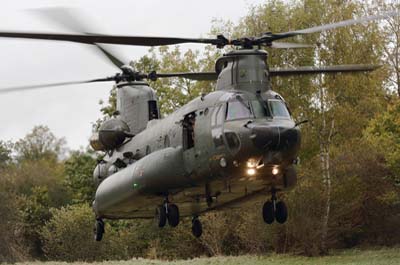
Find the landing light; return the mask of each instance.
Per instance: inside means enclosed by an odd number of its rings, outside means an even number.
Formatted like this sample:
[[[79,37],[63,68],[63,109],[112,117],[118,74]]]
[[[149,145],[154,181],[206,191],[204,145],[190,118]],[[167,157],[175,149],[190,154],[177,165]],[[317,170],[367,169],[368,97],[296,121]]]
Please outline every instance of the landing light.
[[[247,163],[247,167],[250,168],[255,168],[257,165],[256,161],[252,160],[248,160]]]
[[[251,168],[247,169],[247,174],[250,176],[252,176],[256,174],[256,170],[254,168]]]
[[[279,173],[279,169],[276,167],[275,166],[272,170],[272,174],[275,175],[277,175]]]

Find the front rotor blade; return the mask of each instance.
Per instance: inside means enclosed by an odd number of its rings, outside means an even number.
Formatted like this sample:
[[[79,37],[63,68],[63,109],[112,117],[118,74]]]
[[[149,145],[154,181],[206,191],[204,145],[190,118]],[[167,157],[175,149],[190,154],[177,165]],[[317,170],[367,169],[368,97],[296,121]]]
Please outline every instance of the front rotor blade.
[[[337,65],[333,66],[323,66],[321,67],[309,66],[293,68],[271,68],[269,72],[271,76],[282,76],[299,75],[314,74],[331,73],[335,73],[358,72],[366,72],[375,70],[379,68],[379,65]]]
[[[28,90],[41,89],[39,88],[53,87],[71,85],[81,84],[98,82],[113,81],[113,77],[107,77],[109,78],[104,78],[88,80],[80,81],[73,81],[65,82],[51,83],[34,85],[22,86],[12,87],[8,88],[0,89],[0,94],[15,92]]]
[[[309,28],[305,29],[287,32],[284,33],[272,34],[271,41],[290,37],[294,36],[324,31],[337,28],[342,27],[348,26],[356,24],[375,20],[384,19],[390,17],[399,15],[398,11],[390,11],[380,14],[374,15],[353,19],[346,20],[339,22]]]
[[[183,78],[200,81],[210,81],[215,80],[218,78],[218,74],[215,72],[202,72],[192,73],[186,72],[188,73],[158,73],[156,74],[157,78],[169,78],[178,77]]]

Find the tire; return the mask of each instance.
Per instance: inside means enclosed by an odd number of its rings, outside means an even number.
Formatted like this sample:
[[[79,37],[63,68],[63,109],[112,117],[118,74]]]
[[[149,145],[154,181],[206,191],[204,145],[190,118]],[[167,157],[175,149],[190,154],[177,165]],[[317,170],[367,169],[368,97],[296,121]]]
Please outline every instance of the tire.
[[[168,222],[171,227],[176,227],[179,223],[180,220],[179,215],[179,211],[178,207],[174,204],[169,204],[168,207],[168,212],[167,216]]]
[[[278,223],[282,224],[286,222],[288,217],[288,213],[286,205],[283,201],[280,201],[276,203],[276,210],[275,214],[276,220]]]
[[[105,229],[104,228],[104,222],[101,220],[96,220],[94,228],[94,237],[95,241],[99,241],[98,242],[102,240]]]
[[[264,222],[268,224],[272,224],[273,223],[275,219],[275,215],[274,206],[272,201],[268,201],[264,203],[262,211],[262,214]]]
[[[202,225],[200,221],[201,220],[195,219],[192,222],[192,233],[194,237],[199,238],[202,234]]]
[[[155,216],[156,222],[159,228],[161,228],[165,226],[167,221],[167,216],[165,206],[160,206],[156,208],[156,214]]]

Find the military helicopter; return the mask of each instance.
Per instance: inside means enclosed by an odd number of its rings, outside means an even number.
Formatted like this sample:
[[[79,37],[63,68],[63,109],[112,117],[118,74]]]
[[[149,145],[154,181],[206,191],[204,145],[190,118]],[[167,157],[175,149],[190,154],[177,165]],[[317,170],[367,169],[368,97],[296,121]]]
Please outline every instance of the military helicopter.
[[[294,187],[297,180],[296,166],[301,139],[299,125],[308,121],[294,121],[283,97],[271,89],[271,78],[278,76],[373,71],[378,65],[342,65],[319,67],[269,68],[266,60],[268,55],[261,47],[282,48],[304,48],[303,44],[276,42],[278,40],[394,16],[397,12],[388,12],[382,14],[344,21],[300,30],[281,33],[265,33],[258,37],[248,37],[229,40],[222,35],[212,38],[180,38],[106,35],[90,33],[67,34],[30,32],[0,32],[0,37],[55,40],[97,45],[108,58],[121,68],[122,72],[110,77],[74,82],[68,82],[1,89],[0,93],[51,86],[109,81],[114,81],[117,89],[117,115],[104,122],[90,140],[93,150],[105,152],[105,156],[98,163],[93,174],[97,189],[93,204],[95,215],[95,240],[101,241],[105,232],[103,219],[155,218],[158,226],[163,228],[167,223],[172,227],[176,227],[182,217],[192,217],[192,232],[195,237],[201,237],[203,227],[198,216],[209,211],[231,207],[258,198],[268,198],[260,211],[265,222],[269,224],[274,222],[285,223],[288,217],[288,211],[284,202],[278,199],[278,194]],[[187,43],[211,44],[219,48],[233,45],[236,49],[226,53],[215,62],[215,72],[179,73],[140,73],[125,65],[100,44],[102,43],[144,46],[154,46]],[[161,120],[156,93],[145,80],[179,77],[197,80],[216,80],[215,91],[198,97]]]

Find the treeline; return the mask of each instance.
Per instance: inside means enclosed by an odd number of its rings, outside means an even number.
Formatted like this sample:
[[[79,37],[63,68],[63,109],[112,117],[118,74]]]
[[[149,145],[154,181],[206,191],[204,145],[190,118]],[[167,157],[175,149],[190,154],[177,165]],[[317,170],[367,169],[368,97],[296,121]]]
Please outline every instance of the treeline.
[[[161,230],[150,220],[115,221],[107,223],[105,238],[101,243],[93,241],[93,214],[90,208],[94,193],[91,174],[98,158],[92,151],[65,152],[65,142],[55,137],[46,127],[37,126],[29,135],[14,143],[0,141],[0,261],[11,261],[33,259],[66,260],[97,260],[128,259],[134,257],[167,258],[186,258],[204,255],[232,255],[253,253],[262,254],[272,251],[308,255],[326,254],[331,248],[348,248],[356,246],[388,246],[400,243],[400,94],[399,66],[400,42],[399,36],[400,18],[394,18],[376,23],[369,23],[297,38],[292,41],[319,45],[312,49],[271,50],[268,61],[271,67],[362,63],[383,65],[377,71],[366,74],[344,74],[273,79],[273,87],[285,97],[296,120],[310,119],[309,123],[302,127],[302,147],[300,158],[298,186],[292,191],[281,195],[289,207],[289,220],[285,225],[263,223],[260,210],[262,202],[246,205],[236,210],[214,212],[201,217],[204,233],[200,239],[195,239],[190,232],[190,219],[185,220],[176,228],[167,227]],[[269,1],[265,4],[251,8],[246,16],[236,25],[226,21],[216,21],[211,33],[227,32],[230,36],[254,36],[267,31],[282,32],[324,24],[386,10],[399,9],[400,5],[384,1],[367,4],[361,1]],[[202,52],[162,47],[131,63],[136,69],[144,71],[177,72],[213,70],[214,59],[222,52],[209,48]],[[163,79],[150,84],[157,90],[163,115],[168,114],[189,100],[213,89],[213,84],[177,79]],[[111,92],[109,101],[101,107],[105,116],[113,114],[115,107],[115,93]]]

